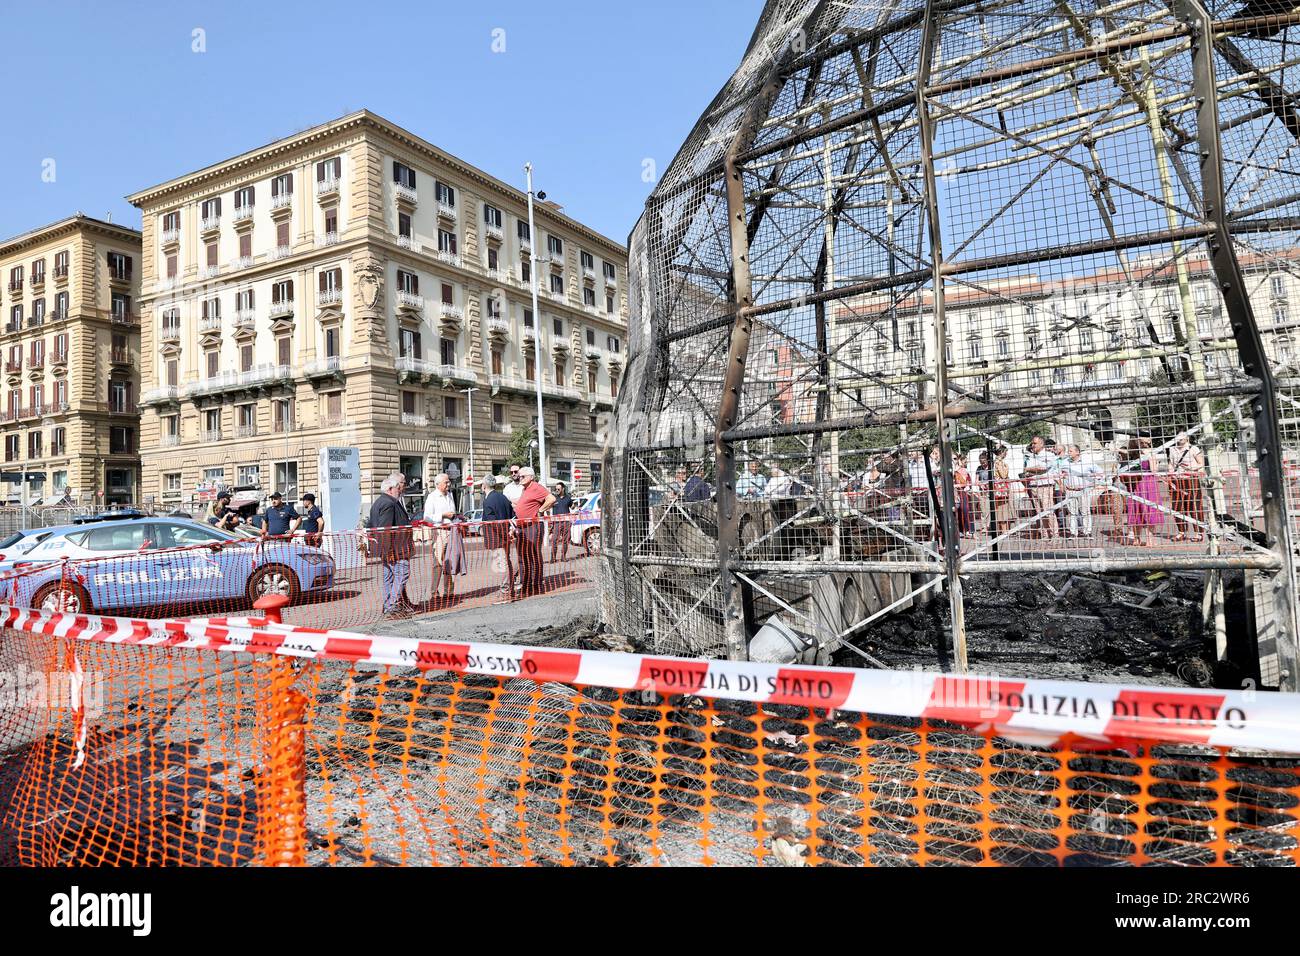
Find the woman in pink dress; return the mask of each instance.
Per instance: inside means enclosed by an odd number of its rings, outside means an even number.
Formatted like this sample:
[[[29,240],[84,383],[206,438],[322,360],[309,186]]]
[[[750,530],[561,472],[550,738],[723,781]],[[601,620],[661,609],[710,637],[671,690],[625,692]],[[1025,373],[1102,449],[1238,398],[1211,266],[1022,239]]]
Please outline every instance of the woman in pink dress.
[[[1158,503],[1160,494],[1159,485],[1155,472],[1151,442],[1148,438],[1134,438],[1129,441],[1123,463],[1130,469],[1121,476],[1124,486],[1130,493],[1126,503],[1126,522],[1130,530],[1126,534],[1126,541],[1142,546],[1151,546],[1155,544],[1154,529],[1163,523],[1163,513],[1151,503]]]

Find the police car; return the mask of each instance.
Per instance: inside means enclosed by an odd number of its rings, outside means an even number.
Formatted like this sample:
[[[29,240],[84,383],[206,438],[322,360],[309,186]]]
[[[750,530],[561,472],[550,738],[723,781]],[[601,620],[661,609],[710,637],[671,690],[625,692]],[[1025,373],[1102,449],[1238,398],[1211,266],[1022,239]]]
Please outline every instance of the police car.
[[[571,545],[581,545],[588,555],[598,555],[601,549],[601,529],[600,492],[593,492],[580,501],[571,517],[570,530]]]
[[[265,595],[281,594],[294,604],[303,593],[326,590],[334,585],[335,561],[326,551],[305,545],[301,539],[261,539],[224,531],[193,520],[139,516],[120,517],[54,528],[7,571],[0,593],[17,606],[82,613],[90,611],[214,601],[246,605]]]

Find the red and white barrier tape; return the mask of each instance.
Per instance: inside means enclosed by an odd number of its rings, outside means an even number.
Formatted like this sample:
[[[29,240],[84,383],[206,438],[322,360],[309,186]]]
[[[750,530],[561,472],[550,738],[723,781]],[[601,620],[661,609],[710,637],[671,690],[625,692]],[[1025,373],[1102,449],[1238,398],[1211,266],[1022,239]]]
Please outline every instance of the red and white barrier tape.
[[[1203,690],[822,667],[679,658],[469,642],[459,643],[313,629],[275,623],[258,618],[148,620],[41,612],[0,605],[0,627],[74,640],[268,654],[566,683],[669,695],[674,694],[954,721],[1026,742],[1046,744],[1068,736],[1104,741],[1149,740],[1300,753],[1300,694]]]

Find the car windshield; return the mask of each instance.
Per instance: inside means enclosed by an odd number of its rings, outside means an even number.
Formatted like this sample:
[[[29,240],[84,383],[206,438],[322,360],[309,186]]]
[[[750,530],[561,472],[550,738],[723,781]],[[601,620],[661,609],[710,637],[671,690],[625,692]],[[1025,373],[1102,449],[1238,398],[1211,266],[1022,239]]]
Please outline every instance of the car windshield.
[[[27,536],[28,532],[20,531],[11,534],[0,540],[0,549],[10,548]]]

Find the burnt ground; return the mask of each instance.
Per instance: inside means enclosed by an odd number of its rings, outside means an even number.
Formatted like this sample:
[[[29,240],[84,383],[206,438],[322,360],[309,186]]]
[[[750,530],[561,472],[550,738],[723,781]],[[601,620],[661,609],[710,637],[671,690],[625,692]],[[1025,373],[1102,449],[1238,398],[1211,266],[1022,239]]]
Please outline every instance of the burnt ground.
[[[1216,661],[1213,632],[1207,634],[1201,620],[1202,580],[1200,574],[1162,572],[1100,575],[1077,573],[987,575],[973,576],[963,581],[970,671],[1016,677],[1181,686],[1240,688],[1248,672],[1229,663]],[[949,605],[946,594],[938,594],[927,603],[885,620],[854,640],[855,645],[890,669],[952,669]],[[870,666],[862,656],[841,648],[834,661],[841,666]],[[1244,630],[1244,620],[1228,617],[1228,632],[1236,639]],[[1230,609],[1242,575],[1226,581]]]

